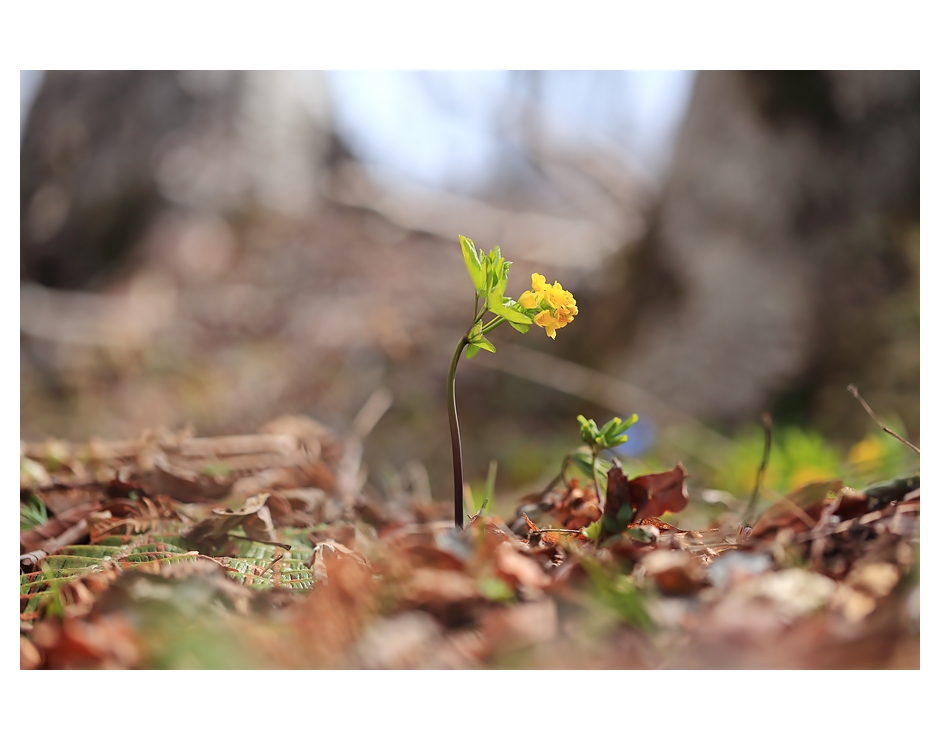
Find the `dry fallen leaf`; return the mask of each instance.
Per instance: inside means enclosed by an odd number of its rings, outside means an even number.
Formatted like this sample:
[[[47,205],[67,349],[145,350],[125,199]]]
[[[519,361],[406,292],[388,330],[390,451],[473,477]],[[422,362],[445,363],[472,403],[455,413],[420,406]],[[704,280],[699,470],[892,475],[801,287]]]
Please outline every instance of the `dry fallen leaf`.
[[[645,475],[630,480],[617,464],[608,471],[608,485],[604,513],[609,522],[615,522],[620,529],[644,519],[655,519],[668,512],[679,512],[688,504],[688,494],[685,484],[687,474],[680,462],[670,471]]]

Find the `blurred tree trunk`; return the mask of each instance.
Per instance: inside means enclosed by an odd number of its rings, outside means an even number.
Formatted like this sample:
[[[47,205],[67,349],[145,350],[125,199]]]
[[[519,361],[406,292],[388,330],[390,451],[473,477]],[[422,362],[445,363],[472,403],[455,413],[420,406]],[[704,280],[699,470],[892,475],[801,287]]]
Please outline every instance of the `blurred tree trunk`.
[[[594,360],[609,372],[644,387],[689,412],[712,420],[753,420],[772,404],[779,421],[813,421],[830,433],[850,435],[870,426],[870,421],[844,389],[852,381],[882,415],[899,414],[912,435],[919,435],[919,72],[706,72],[699,75],[674,155],[674,163],[647,237],[608,273],[603,290],[585,302],[583,314],[598,318],[583,350],[599,347]]]
[[[234,72],[47,71],[29,116],[21,148],[21,279],[56,288],[98,288],[139,257],[146,236],[171,212],[180,217],[224,219],[223,229],[257,209],[297,216],[312,206],[331,143],[324,82],[316,73]]]

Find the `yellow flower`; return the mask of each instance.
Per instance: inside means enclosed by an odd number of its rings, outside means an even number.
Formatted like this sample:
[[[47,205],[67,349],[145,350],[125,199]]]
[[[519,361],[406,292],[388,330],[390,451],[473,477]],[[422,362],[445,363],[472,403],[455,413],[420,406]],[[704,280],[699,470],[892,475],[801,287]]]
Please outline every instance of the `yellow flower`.
[[[551,313],[549,310],[544,310],[536,316],[534,320],[535,324],[545,329],[547,334],[550,338],[555,339],[556,334],[556,330],[565,324],[559,324],[556,318]]]
[[[539,297],[532,292],[527,290],[520,297],[518,302],[524,309],[535,309],[539,304]]]
[[[535,316],[534,323],[546,330],[546,335],[554,339],[556,335],[556,330],[570,323],[577,314],[578,310],[574,297],[556,281],[553,285],[548,285],[543,275],[536,273],[532,275],[532,290],[524,293],[520,296],[519,303],[525,309],[543,308],[541,312]]]

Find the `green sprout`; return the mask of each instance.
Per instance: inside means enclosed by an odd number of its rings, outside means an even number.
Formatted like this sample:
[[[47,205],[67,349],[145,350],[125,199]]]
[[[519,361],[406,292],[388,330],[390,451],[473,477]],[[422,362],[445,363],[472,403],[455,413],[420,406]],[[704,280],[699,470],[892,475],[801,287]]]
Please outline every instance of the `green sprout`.
[[[447,402],[452,444],[454,476],[454,513],[456,529],[463,529],[463,464],[455,394],[455,375],[458,362],[466,347],[467,358],[471,358],[482,349],[491,352],[497,351],[486,335],[502,324],[507,323],[521,333],[526,333],[533,324],[545,329],[547,336],[554,339],[557,330],[572,322],[578,311],[574,297],[557,282],[550,286],[544,277],[537,273],[532,275],[532,289],[524,292],[517,301],[505,295],[509,269],[512,263],[504,260],[497,245],[487,254],[476,248],[471,240],[461,235],[459,240],[464,261],[475,289],[475,299],[473,317],[470,327],[459,341],[451,361],[447,377]],[[483,318],[490,312],[494,317],[484,324]]]
[[[598,464],[600,452],[619,446],[629,439],[624,432],[638,421],[638,416],[634,414],[625,420],[615,416],[599,429],[594,419],[587,419],[582,415],[578,415],[577,419],[580,425],[581,438],[589,448],[591,455],[590,469],[598,499],[601,500],[601,491],[598,475]]]
[[[31,493],[27,501],[20,504],[20,531],[28,530],[45,523],[49,517],[47,509],[44,502],[33,493]]]

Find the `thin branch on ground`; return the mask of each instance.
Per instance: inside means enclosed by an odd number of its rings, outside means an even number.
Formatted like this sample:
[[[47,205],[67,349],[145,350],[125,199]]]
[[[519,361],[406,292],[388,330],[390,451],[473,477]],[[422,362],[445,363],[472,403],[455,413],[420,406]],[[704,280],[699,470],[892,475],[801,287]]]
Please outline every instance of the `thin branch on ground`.
[[[886,426],[881,422],[867,403],[861,396],[854,384],[847,385],[847,390],[857,399],[868,414],[881,428],[885,432],[892,436],[907,446],[919,455],[921,454],[919,448]]]
[[[742,518],[742,525],[747,526],[750,518],[753,515],[768,463],[771,451],[771,435],[772,421],[769,413],[765,412],[760,416],[764,431],[764,446],[762,458],[757,474],[753,491],[747,507]]]

